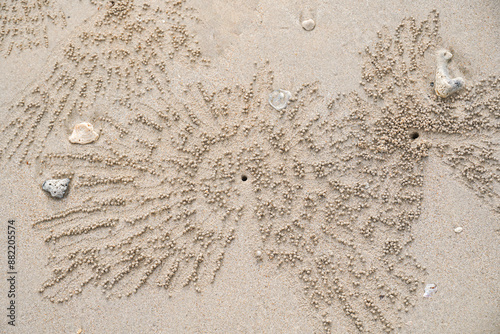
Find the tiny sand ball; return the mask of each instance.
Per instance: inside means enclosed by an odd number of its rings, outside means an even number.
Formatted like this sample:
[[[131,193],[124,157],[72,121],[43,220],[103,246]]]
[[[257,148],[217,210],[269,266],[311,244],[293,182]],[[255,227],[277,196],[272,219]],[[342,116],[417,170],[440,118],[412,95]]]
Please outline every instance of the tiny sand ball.
[[[310,31],[314,29],[315,27],[315,21],[312,19],[307,19],[302,22],[302,26],[306,31]]]

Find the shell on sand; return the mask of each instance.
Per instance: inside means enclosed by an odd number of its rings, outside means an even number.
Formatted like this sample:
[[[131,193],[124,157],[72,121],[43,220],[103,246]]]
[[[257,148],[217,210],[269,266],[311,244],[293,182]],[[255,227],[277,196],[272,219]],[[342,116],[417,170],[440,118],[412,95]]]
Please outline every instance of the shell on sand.
[[[286,107],[288,103],[291,98],[291,93],[288,91],[279,89],[272,92],[269,96],[269,102],[272,107],[278,111],[283,109],[286,108]]]
[[[100,135],[93,130],[93,125],[87,122],[83,122],[78,124],[74,126],[73,132],[69,138],[68,138],[71,143],[80,144],[88,144],[93,142],[97,140]]]
[[[423,297],[428,298],[435,294],[437,290],[437,285],[435,284],[427,284],[425,287]]]
[[[437,53],[437,64],[435,82],[435,91],[437,95],[443,98],[446,98],[451,95],[458,91],[464,87],[464,79],[460,77],[452,78],[451,77],[448,70],[448,62],[452,59],[452,54],[446,50],[439,50]]]

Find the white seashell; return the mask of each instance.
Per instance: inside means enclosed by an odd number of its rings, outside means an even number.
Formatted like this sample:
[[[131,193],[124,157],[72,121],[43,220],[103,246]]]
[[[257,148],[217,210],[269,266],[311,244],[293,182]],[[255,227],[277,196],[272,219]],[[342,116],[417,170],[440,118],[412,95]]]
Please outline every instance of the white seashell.
[[[437,285],[435,284],[427,284],[425,287],[423,297],[429,298],[430,297],[437,291]]]
[[[445,98],[460,90],[460,89],[464,87],[464,79],[460,77],[455,78],[451,79],[448,69],[448,63],[452,57],[451,53],[445,50],[441,50],[437,52],[437,64],[435,82],[435,91],[438,96]]]
[[[42,186],[42,189],[50,193],[52,197],[59,198],[63,198],[70,182],[70,181],[69,177],[65,179],[54,179],[45,181]]]
[[[93,142],[97,140],[100,135],[93,130],[93,125],[87,122],[83,122],[74,126],[73,132],[69,138],[69,142],[77,144],[88,144]]]
[[[315,21],[312,19],[308,19],[303,21],[302,22],[302,26],[304,30],[309,31],[313,30],[315,27]]]
[[[284,109],[287,105],[291,97],[291,93],[288,91],[279,89],[272,92],[269,96],[269,102],[272,107],[278,111]]]
[[[463,228],[461,227],[457,227],[453,230],[457,233],[461,233],[463,230]]]

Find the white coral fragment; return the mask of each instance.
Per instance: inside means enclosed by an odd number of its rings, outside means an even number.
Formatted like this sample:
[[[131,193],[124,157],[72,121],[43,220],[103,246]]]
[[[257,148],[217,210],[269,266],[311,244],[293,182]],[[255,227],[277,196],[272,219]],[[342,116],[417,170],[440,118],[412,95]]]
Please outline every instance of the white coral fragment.
[[[93,142],[97,140],[100,135],[93,130],[93,125],[87,122],[83,122],[74,126],[73,132],[69,138],[69,142],[76,144],[88,144]]]
[[[439,50],[437,53],[437,64],[435,82],[435,91],[437,95],[443,98],[446,98],[451,95],[463,88],[465,83],[463,78],[459,77],[451,78],[448,69],[448,63],[451,59],[452,55],[449,51],[445,50]]]
[[[53,179],[45,181],[42,186],[42,189],[50,193],[52,197],[59,198],[63,198],[65,194],[70,182],[70,181],[69,177],[65,179]]]

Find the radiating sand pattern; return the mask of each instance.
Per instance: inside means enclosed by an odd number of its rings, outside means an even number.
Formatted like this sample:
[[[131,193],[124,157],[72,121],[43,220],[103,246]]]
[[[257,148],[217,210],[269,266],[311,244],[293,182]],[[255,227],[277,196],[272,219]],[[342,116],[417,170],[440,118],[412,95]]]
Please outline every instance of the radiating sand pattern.
[[[378,42],[366,49],[361,84],[365,92],[351,92],[326,102],[315,82],[295,87],[288,107],[277,112],[268,103],[268,95],[274,90],[272,64],[259,65],[251,82],[215,89],[209,82],[187,83],[180,89],[169,86],[168,65],[177,58],[206,63],[189,33],[189,24],[180,23],[189,11],[182,2],[170,3],[161,10],[146,9],[131,1],[116,1],[113,7],[68,42],[61,59],[38,85],[9,109],[14,119],[3,129],[1,161],[21,162],[35,158],[41,166],[40,184],[47,177],[70,177],[72,181],[66,209],[35,220],[34,227],[46,231],[46,241],[52,252],[50,260],[54,275],[42,285],[41,294],[53,302],[64,302],[92,283],[110,297],[130,296],[146,283],[177,292],[187,286],[201,292],[204,286],[213,282],[243,223],[257,225],[261,234],[246,236],[256,240],[255,261],[271,262],[302,284],[305,297],[323,318],[324,332],[330,332],[330,312],[341,308],[353,328],[368,332],[392,331],[400,324],[399,312],[409,311],[416,301],[426,270],[409,252],[409,246],[414,239],[411,231],[421,215],[427,156],[437,155],[496,212],[499,208],[499,166],[498,162],[499,102],[498,79],[491,77],[474,84],[467,82],[464,90],[445,100],[435,95],[426,74],[435,69],[434,54],[438,47],[438,14],[434,11],[421,24],[412,19],[404,19],[394,33],[380,32]],[[77,118],[86,118],[101,132],[98,141],[87,145],[67,145],[67,130]]]

